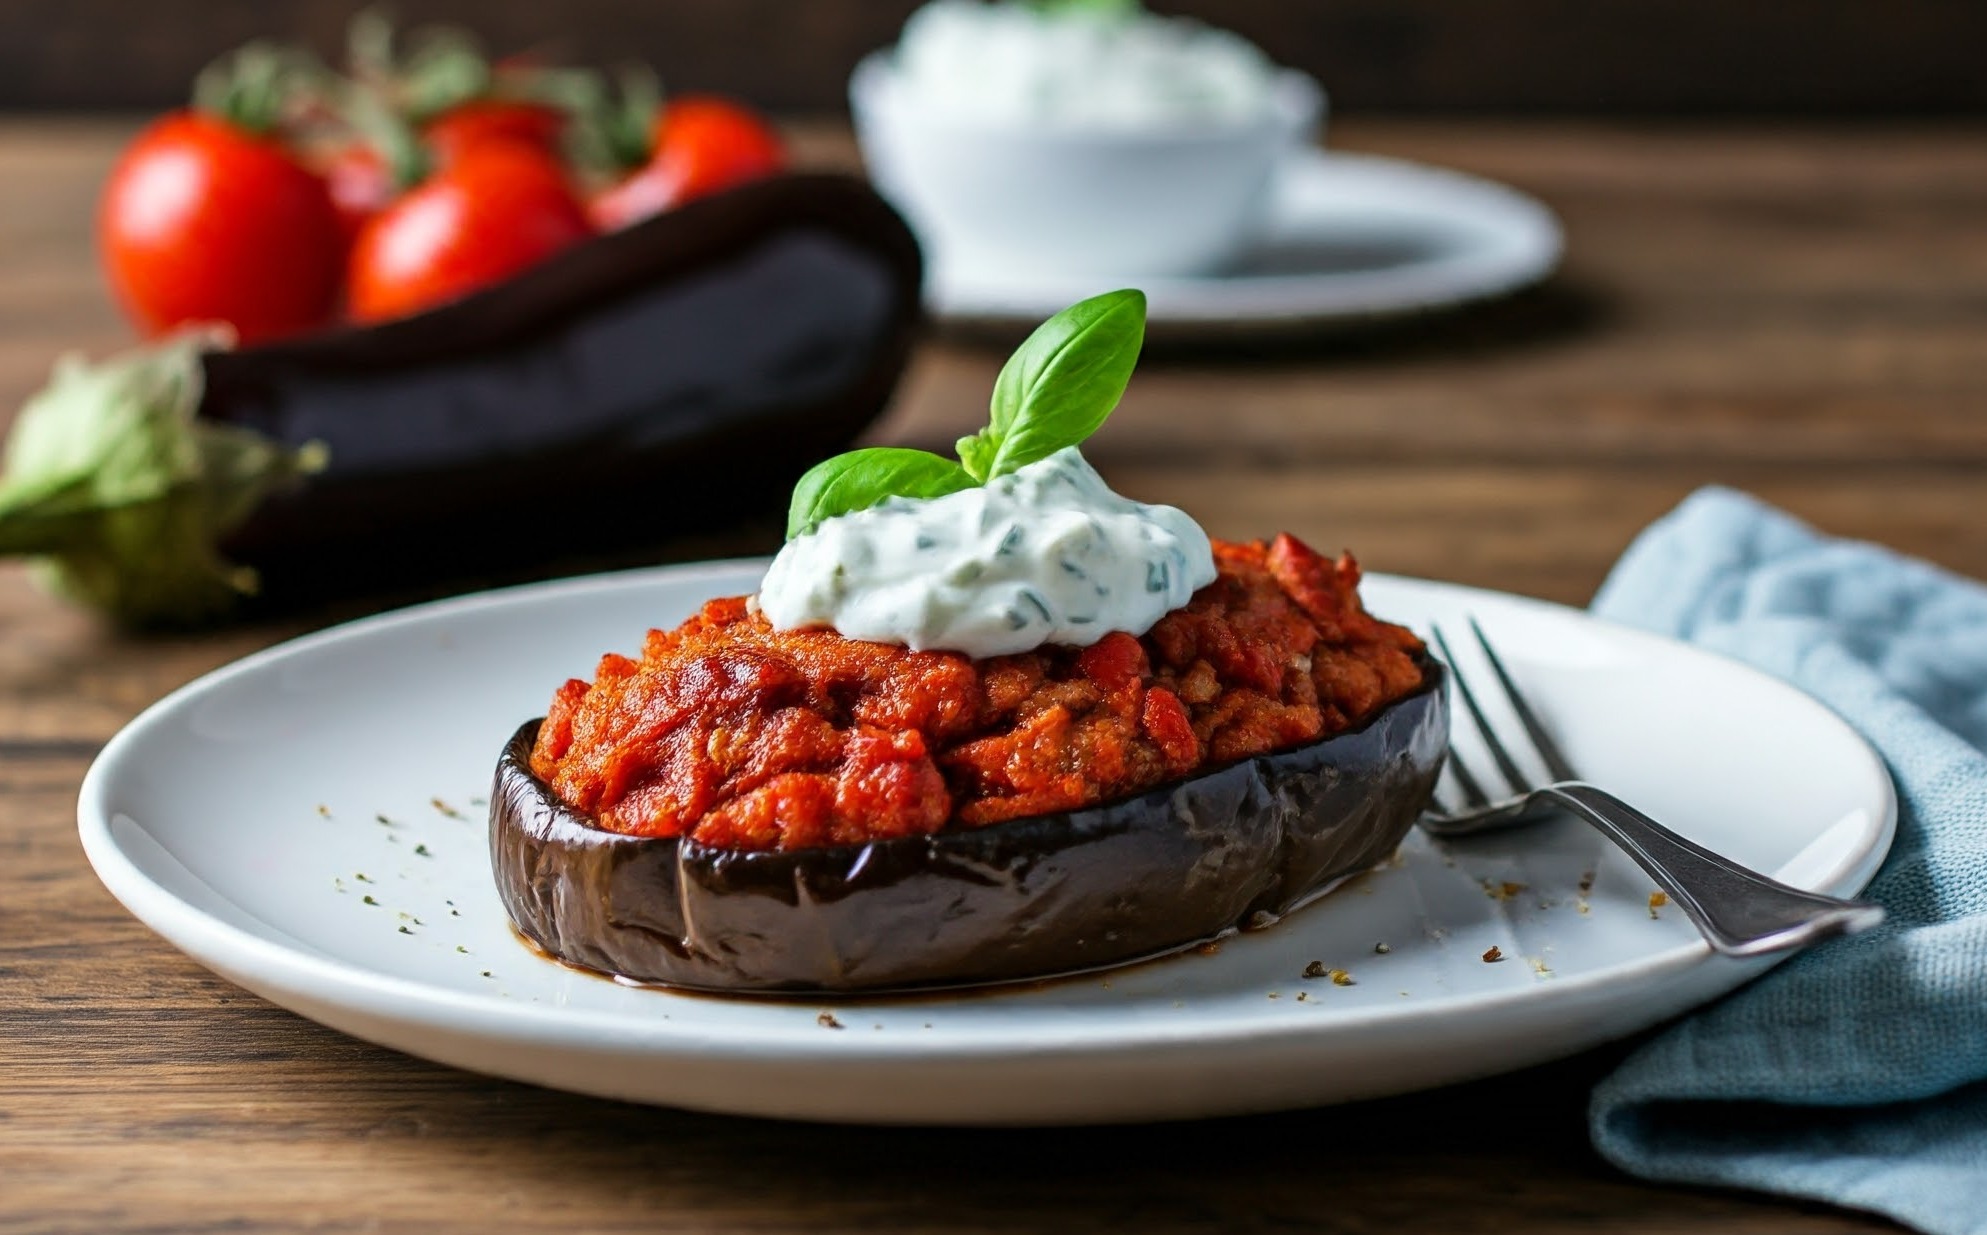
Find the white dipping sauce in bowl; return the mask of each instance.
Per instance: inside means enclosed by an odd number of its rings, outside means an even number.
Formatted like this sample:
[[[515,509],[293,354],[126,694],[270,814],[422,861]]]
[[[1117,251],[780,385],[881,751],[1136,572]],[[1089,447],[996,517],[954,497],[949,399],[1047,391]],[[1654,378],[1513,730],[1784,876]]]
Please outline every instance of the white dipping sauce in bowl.
[[[936,0],[914,13],[904,26],[893,60],[903,90],[920,104],[963,118],[1019,126],[1123,130],[1169,130],[1188,125],[1248,123],[1268,112],[1277,69],[1259,49],[1241,37],[1186,18],[1157,17],[1134,8],[1074,8],[1044,11],[1030,7],[965,0]]]
[[[865,58],[851,80],[851,102],[864,157],[878,188],[905,213],[935,263],[1004,277],[1034,273],[1121,281],[1216,272],[1243,253],[1265,216],[1274,170],[1286,152],[1313,138],[1325,103],[1317,84],[1302,73],[1277,68],[1241,38],[1191,22],[1142,12],[1040,11],[1020,5],[940,0],[913,14],[898,48]]]

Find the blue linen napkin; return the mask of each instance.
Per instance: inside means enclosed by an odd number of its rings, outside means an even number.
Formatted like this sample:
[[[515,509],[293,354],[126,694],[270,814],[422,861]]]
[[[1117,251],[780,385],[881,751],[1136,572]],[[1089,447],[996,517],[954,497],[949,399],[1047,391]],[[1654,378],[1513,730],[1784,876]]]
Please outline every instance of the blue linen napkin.
[[[1987,1235],[1987,587],[1875,546],[1831,539],[1744,494],[1714,488],[1700,491],[1644,532],[1625,554],[1593,603],[1600,616],[1671,635],[1751,663],[1799,686],[1849,720],[1886,758],[1901,801],[1898,840],[1866,894],[1889,910],[1883,927],[1811,950],[1645,1043],[1595,1089],[1590,1106],[1591,1133],[1598,1152],[1627,1172],[1653,1179],[1756,1189],[1875,1211],[1937,1235]]]

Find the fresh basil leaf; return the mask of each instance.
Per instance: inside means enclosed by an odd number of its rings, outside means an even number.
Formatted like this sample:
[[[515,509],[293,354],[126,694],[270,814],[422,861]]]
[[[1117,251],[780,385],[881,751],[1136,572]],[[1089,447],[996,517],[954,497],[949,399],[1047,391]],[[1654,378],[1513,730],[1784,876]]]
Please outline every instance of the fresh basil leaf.
[[[1143,292],[1127,289],[1095,296],[1063,310],[1038,327],[1007,361],[995,383],[989,428],[957,446],[965,469],[981,482],[1012,471],[1083,441],[1100,426],[1120,400],[1136,364],[1144,337],[1146,302]]]
[[[790,504],[787,535],[790,540],[810,532],[828,518],[872,507],[891,497],[935,498],[966,489],[1081,443],[1105,420],[1121,398],[1143,344],[1146,303],[1142,291],[1123,290],[1090,298],[1060,312],[1037,328],[1005,364],[996,382],[988,428],[957,441],[958,463],[924,451],[899,448],[871,448],[838,455],[809,470],[797,484]]]
[[[789,512],[787,536],[790,540],[814,530],[822,521],[843,514],[866,509],[891,497],[924,498],[939,497],[973,487],[976,482],[958,462],[922,450],[888,447],[863,449],[834,456],[811,468],[795,486]]]

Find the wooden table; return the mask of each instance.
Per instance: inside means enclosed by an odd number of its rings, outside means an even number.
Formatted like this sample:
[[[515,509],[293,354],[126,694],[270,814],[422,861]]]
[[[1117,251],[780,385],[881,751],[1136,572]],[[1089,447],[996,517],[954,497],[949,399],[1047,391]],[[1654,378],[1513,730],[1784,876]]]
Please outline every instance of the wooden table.
[[[1620,1048],[1490,1082],[1361,1106],[1214,1123],[1095,1131],[917,1132],[789,1126],[631,1107],[481,1079],[370,1047],[273,1008],[210,975],[138,926],[95,882],[74,839],[74,791],[92,753],[139,708],[199,672],[347,611],[196,637],[122,638],[34,593],[19,567],[0,565],[0,1228],[11,1230],[479,1231],[495,1225],[600,1231],[1249,1230],[1839,1231],[1887,1229],[1878,1221],[1764,1198],[1641,1185],[1603,1166],[1585,1146],[1584,1093]],[[1517,302],[1413,330],[1258,356],[1153,359],[1090,453],[1124,491],[1183,504],[1220,535],[1288,528],[1326,547],[1354,546],[1369,566],[1584,602],[1635,530],[1705,482],[1745,486],[1833,531],[1878,539],[1974,575],[1987,574],[1987,131],[1974,127],[1791,129],[1433,122],[1344,123],[1340,144],[1467,168],[1534,190],[1565,215],[1572,254],[1562,278]],[[109,350],[126,340],[97,283],[87,237],[91,198],[126,124],[22,119],[0,127],[0,406],[15,406],[61,349]],[[936,343],[922,352],[877,440],[941,446],[980,421],[999,353]],[[845,147],[832,138],[809,144],[831,160]]]

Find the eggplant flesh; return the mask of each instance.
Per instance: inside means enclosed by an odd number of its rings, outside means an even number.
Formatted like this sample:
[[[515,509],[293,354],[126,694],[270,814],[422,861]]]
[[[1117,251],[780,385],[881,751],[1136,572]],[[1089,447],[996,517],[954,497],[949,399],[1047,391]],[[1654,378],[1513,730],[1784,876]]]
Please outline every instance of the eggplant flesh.
[[[410,318],[205,357],[200,418],[253,431],[287,448],[322,442],[329,459],[323,470],[268,498],[218,546],[227,558],[257,570],[265,604],[377,591],[382,585],[522,572],[638,552],[680,534],[783,511],[794,481],[810,464],[850,443],[886,406],[922,324],[920,251],[900,217],[865,184],[847,176],[805,174],[770,179],[707,198],[585,243],[479,293]]]
[[[499,895],[519,932],[551,956],[584,969],[658,985],[734,994],[881,992],[1038,979],[1118,965],[1183,949],[1242,928],[1264,927],[1392,855],[1429,799],[1447,747],[1448,713],[1443,668],[1423,658],[1424,684],[1350,732],[1234,763],[1121,800],[1069,812],[849,846],[761,851],[716,850],[686,838],[637,837],[605,830],[561,802],[529,766],[538,719],[520,727],[500,756],[491,797],[490,842]]]

